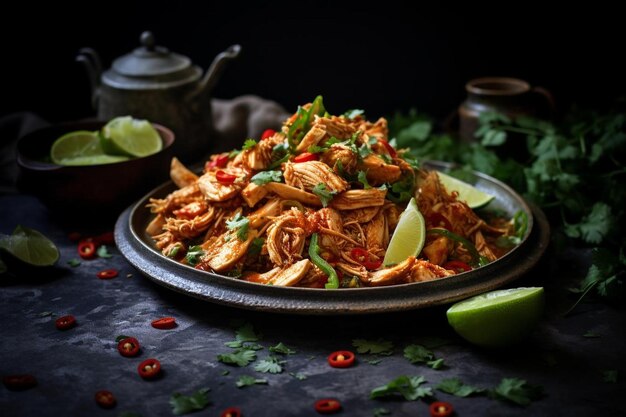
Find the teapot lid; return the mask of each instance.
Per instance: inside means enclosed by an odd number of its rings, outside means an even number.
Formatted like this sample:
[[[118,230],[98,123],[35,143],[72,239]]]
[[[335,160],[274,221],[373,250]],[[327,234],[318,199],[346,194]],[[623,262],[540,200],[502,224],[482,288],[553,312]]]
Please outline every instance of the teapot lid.
[[[133,89],[162,88],[171,87],[184,84],[198,80],[202,72],[198,67],[193,65],[188,57],[171,52],[167,48],[156,45],[155,38],[151,31],[146,31],[141,34],[140,39],[142,46],[135,49],[130,53],[115,59],[110,70],[103,74],[104,81],[108,84],[118,88]]]

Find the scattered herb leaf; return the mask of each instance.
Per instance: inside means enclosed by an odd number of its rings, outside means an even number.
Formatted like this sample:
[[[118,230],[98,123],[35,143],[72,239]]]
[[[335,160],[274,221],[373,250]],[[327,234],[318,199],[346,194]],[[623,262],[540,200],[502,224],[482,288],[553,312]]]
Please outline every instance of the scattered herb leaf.
[[[318,183],[312,190],[313,193],[319,197],[321,202],[324,207],[327,207],[330,202],[334,196],[332,192],[328,190],[325,184],[321,183]]]
[[[108,249],[106,245],[102,245],[98,247],[97,252],[98,257],[103,258],[111,258],[112,256],[108,251]]]
[[[297,351],[288,347],[281,342],[280,342],[275,346],[269,347],[269,351],[273,353],[277,353],[287,355],[291,355],[297,353]]]
[[[179,393],[174,393],[170,398],[170,404],[172,407],[172,412],[177,415],[187,414],[196,411],[202,410],[207,407],[210,403],[208,396],[208,387],[200,390],[190,396],[186,396]]]
[[[257,384],[268,384],[268,383],[267,379],[261,379],[246,375],[242,375],[236,382],[236,386],[239,388],[242,388],[247,386],[251,386]]]
[[[503,378],[498,386],[494,390],[489,392],[490,396],[499,400],[512,402],[522,406],[527,406],[534,400],[540,399],[543,394],[543,388],[540,386],[529,385],[525,380],[514,378]]]
[[[72,267],[77,267],[81,265],[81,261],[75,258],[73,258],[69,260],[66,263]]]
[[[370,398],[374,399],[382,397],[401,395],[407,400],[412,401],[422,398],[433,397],[432,388],[428,387],[420,387],[425,381],[422,376],[413,376],[411,377],[403,375],[389,382],[389,383],[373,389],[370,394]]]
[[[256,359],[256,353],[254,350],[246,349],[239,349],[233,352],[225,354],[219,354],[217,357],[218,360],[223,363],[232,365],[236,365],[240,367],[245,367]]]
[[[289,375],[290,375],[297,379],[301,381],[307,379],[307,376],[305,374],[301,373],[296,373],[290,372]]]
[[[268,170],[270,171],[263,171],[259,172],[252,177],[250,181],[259,186],[266,184],[270,182],[282,182],[283,177],[281,171]]]
[[[260,361],[254,366],[255,371],[259,372],[276,374],[284,372],[282,365],[286,362],[281,360],[275,357],[271,356]]]
[[[358,339],[354,339],[351,344],[356,348],[357,352],[362,354],[367,353],[383,355],[391,355],[393,352],[393,342],[389,341],[380,338],[376,340]]]
[[[443,392],[460,397],[467,397],[476,394],[482,394],[487,391],[483,388],[479,388],[469,385],[465,384],[458,378],[448,378],[440,380],[440,382],[435,388]]]
[[[435,359],[433,352],[421,345],[412,344],[407,346],[404,350],[404,357],[414,364],[417,363],[426,363]]]
[[[373,411],[373,417],[380,417],[384,416],[391,415],[391,411],[385,408],[379,407],[381,408],[375,408]]]
[[[231,219],[226,221],[226,226],[228,230],[236,230],[237,238],[241,241],[246,241],[247,237],[249,225],[249,219],[243,215],[239,212]]]

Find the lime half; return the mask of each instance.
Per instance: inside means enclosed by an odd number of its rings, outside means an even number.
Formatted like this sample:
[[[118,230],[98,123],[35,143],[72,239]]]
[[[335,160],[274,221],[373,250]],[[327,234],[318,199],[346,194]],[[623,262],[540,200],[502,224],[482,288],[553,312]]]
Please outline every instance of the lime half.
[[[0,248],[11,254],[16,258],[28,264],[36,266],[50,266],[56,263],[60,256],[59,250],[54,243],[41,233],[33,229],[18,225],[11,236],[6,236],[0,235]]]
[[[418,210],[415,198],[412,198],[406,208],[401,214],[395,230],[392,236],[383,261],[384,266],[396,264],[405,260],[410,256],[418,256],[422,249],[425,241],[426,231],[425,221],[422,215]]]
[[[520,341],[530,333],[541,317],[544,307],[544,291],[542,287],[524,287],[515,289],[498,290],[482,294],[459,302],[450,307],[447,311],[448,322],[458,334],[473,344],[486,347],[500,347],[510,345]]]
[[[467,203],[469,207],[473,209],[481,207],[487,204],[494,199],[494,196],[479,190],[473,186],[467,183],[455,178],[441,172],[437,172],[440,180],[448,192],[454,191],[458,192],[458,199]]]
[[[99,139],[96,133],[89,131],[75,131],[66,134],[57,139],[52,145],[50,155],[53,162],[60,165],[69,165],[68,161],[81,157],[90,157],[103,155],[103,151],[100,145]]]
[[[129,116],[115,118],[108,122],[102,129],[102,144],[107,153],[111,153],[136,157],[144,157],[159,152],[162,148],[162,141],[160,135],[151,123],[146,120],[135,119]]]

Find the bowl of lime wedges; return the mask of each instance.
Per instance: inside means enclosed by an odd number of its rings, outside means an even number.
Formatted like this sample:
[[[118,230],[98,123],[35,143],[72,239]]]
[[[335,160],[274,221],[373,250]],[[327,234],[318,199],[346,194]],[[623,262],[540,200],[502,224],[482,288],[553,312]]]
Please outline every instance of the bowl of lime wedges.
[[[106,121],[85,121],[65,123],[44,128],[23,136],[17,143],[17,161],[20,169],[18,185],[21,191],[35,195],[53,212],[68,218],[92,218],[96,215],[114,218],[125,208],[151,188],[161,183],[168,178],[170,161],[172,157],[172,145],[176,139],[174,133],[167,127],[126,116]]]

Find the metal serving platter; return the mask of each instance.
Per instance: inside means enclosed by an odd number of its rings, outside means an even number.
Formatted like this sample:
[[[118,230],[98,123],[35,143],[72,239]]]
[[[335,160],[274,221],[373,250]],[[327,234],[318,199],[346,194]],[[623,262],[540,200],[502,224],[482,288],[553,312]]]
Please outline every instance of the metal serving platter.
[[[295,314],[318,315],[347,314],[365,314],[409,310],[451,303],[459,300],[504,286],[525,274],[539,261],[549,243],[550,228],[545,216],[541,210],[527,203],[507,185],[485,174],[475,172],[475,187],[496,196],[485,209],[495,209],[505,211],[510,218],[520,209],[528,215],[529,225],[527,233],[521,244],[498,260],[478,269],[449,277],[423,282],[390,286],[332,290],[305,288],[271,286],[243,281],[238,279],[194,269],[164,256],[156,249],[150,236],[144,232],[153,215],[146,207],[150,198],[162,198],[177,188],[172,182],[165,183],[150,192],[120,215],[115,226],[115,237],[118,248],[128,261],[152,281],[178,292],[214,303],[251,310]],[[447,170],[451,164],[439,162],[430,162],[425,166],[430,169]]]

